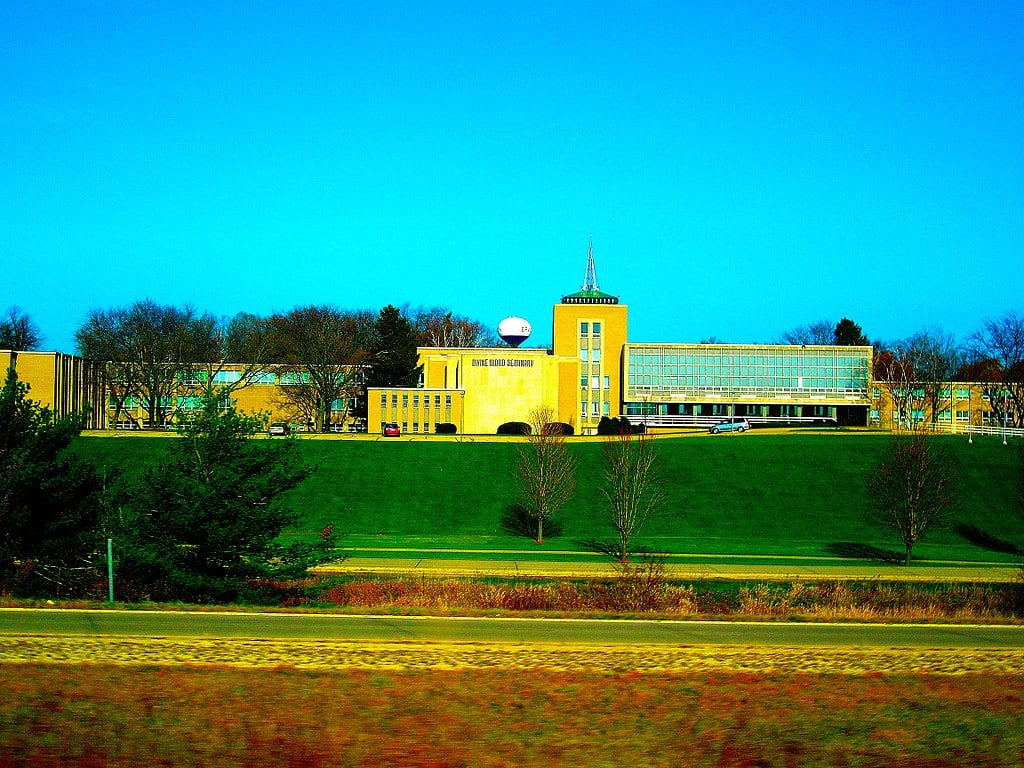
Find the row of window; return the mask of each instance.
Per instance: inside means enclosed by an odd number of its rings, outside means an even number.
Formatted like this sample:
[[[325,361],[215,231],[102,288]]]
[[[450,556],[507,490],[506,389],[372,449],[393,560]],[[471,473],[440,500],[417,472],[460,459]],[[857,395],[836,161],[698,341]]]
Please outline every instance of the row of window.
[[[866,369],[869,357],[866,352],[861,354],[838,351],[779,352],[768,349],[761,351],[740,350],[732,351],[720,348],[704,348],[691,350],[638,348],[630,347],[628,358],[631,366],[680,366],[689,367],[700,366],[762,369],[783,366],[800,369],[841,367]]]
[[[412,423],[412,432],[430,432],[430,423],[452,423],[452,393],[435,393],[401,392],[381,392],[380,398],[381,418],[388,422],[401,423],[402,433],[410,431],[408,425]],[[433,419],[431,419],[431,408],[433,404]]]
[[[866,394],[868,383],[868,355],[837,351],[832,352],[812,351],[806,353],[710,349],[630,349],[628,356],[628,387],[671,392],[732,391],[776,393],[785,392],[851,393]]]
[[[803,417],[826,418],[836,418],[836,406],[822,405],[776,405],[709,403],[691,403],[679,404],[630,402],[625,405],[625,414],[631,416],[731,416],[799,418]]]
[[[969,410],[956,409],[952,414],[948,409],[936,413],[936,421],[940,423],[948,423],[952,421],[955,413],[955,421],[965,424],[971,420]],[[994,424],[998,425],[1002,423],[1003,414],[991,411],[982,411],[980,421],[984,424]],[[915,422],[922,422],[926,420],[926,411],[922,409],[910,409],[910,419]],[[879,422],[881,418],[881,410],[877,408],[872,408],[869,413],[872,421]],[[890,417],[895,423],[901,420],[898,412],[893,412]]]
[[[170,396],[161,396],[159,400],[158,411],[168,411],[175,407],[181,410],[198,410],[204,398],[200,396],[179,396],[175,398]],[[127,396],[119,408],[123,412],[136,412],[140,407],[145,411],[149,410],[150,399],[145,397]],[[345,413],[355,408],[355,399],[340,398],[332,401],[331,408],[332,413]],[[223,397],[218,404],[218,408],[225,409],[231,405],[231,397]],[[118,408],[117,398],[111,394],[108,401],[108,406],[111,411]]]
[[[945,401],[950,400],[954,398],[958,401],[966,401],[972,399],[972,393],[970,388],[964,387],[953,390],[947,387],[939,390],[938,395],[938,399]],[[924,388],[919,387],[910,390],[911,397],[915,399],[923,399],[926,393]],[[881,396],[881,389],[875,386],[872,390],[872,395],[873,399],[879,399]],[[894,389],[892,392],[895,397],[902,398],[907,393],[902,389]],[[980,399],[987,401],[990,399],[989,394],[982,394]]]
[[[912,409],[910,412],[910,419],[915,422],[923,422],[926,417],[924,409]],[[970,421],[970,412],[967,410],[955,410],[955,418],[957,422],[966,423]],[[948,411],[942,411],[937,414],[936,421],[940,423],[948,423],[952,421],[953,414]],[[871,421],[878,422],[881,420],[881,411],[876,408],[872,408],[869,413]],[[899,415],[893,412],[892,417],[894,422],[899,421]]]
[[[247,383],[251,385],[279,385],[283,386],[310,383],[311,377],[309,371],[298,370],[280,371],[266,371],[249,374]],[[178,383],[184,386],[205,386],[209,377],[206,371],[178,372],[177,379]],[[237,370],[223,370],[214,372],[212,382],[218,385],[228,385],[238,383],[242,377],[242,372]],[[340,371],[335,374],[337,383],[341,384],[345,382],[347,377],[345,372]]]
[[[601,322],[597,321],[592,322],[580,322],[580,333],[581,337],[585,337],[589,336],[598,337],[601,335]]]
[[[752,393],[759,392],[770,395],[777,393],[807,393],[811,392],[866,395],[866,381],[857,378],[785,376],[770,377],[746,376],[729,377],[713,376],[692,376],[642,374],[631,372],[627,378],[629,388],[663,391],[667,393],[736,392]]]
[[[159,397],[158,410],[166,412],[174,407],[180,410],[197,410],[201,408],[205,399],[201,396],[179,396],[175,398],[168,396]],[[140,398],[133,395],[125,398],[119,409],[123,412],[134,412],[141,408],[148,412],[150,408],[150,398]],[[217,403],[219,409],[225,409],[231,406],[232,402],[230,397],[223,397]],[[113,410],[118,408],[117,398],[112,395],[109,399],[109,409]]]
[[[610,377],[607,375],[602,376],[598,375],[593,375],[589,377],[589,388],[595,390],[603,389],[608,391],[610,388]],[[585,374],[581,376],[580,385],[581,389],[588,389],[588,378]]]
[[[411,400],[414,409],[420,409],[421,397],[419,393],[412,393]],[[408,409],[410,402],[410,394],[406,392],[401,394],[401,404],[403,409]],[[388,406],[388,392],[381,392],[380,409],[385,410]],[[391,393],[390,397],[392,409],[397,409],[399,401],[399,393]],[[446,409],[450,409],[452,404],[452,395],[448,393],[444,394],[444,404]],[[424,408],[429,408],[431,396],[429,393],[424,393],[422,397],[422,403]],[[433,397],[435,408],[441,408],[442,394],[434,394]]]
[[[610,416],[610,405],[608,401],[598,402],[600,401],[594,401],[590,403],[589,410],[587,401],[582,401],[581,404],[580,414],[581,418],[586,419],[590,417]]]

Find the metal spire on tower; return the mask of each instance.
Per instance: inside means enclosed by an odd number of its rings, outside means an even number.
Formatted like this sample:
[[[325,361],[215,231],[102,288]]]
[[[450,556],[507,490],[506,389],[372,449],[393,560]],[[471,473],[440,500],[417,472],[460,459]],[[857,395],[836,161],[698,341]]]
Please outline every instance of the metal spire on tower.
[[[582,291],[599,291],[593,257],[593,253],[592,236],[591,237],[588,252],[588,261],[585,276],[584,283],[582,287]]]
[[[619,300],[617,296],[604,293],[599,290],[593,256],[593,244],[591,235],[588,253],[588,261],[583,285],[580,291],[562,297],[562,304],[618,304]]]

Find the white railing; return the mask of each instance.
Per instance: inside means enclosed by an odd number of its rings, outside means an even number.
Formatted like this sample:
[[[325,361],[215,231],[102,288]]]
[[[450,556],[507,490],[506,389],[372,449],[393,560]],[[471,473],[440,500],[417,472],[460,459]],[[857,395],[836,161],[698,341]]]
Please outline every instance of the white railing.
[[[808,424],[837,425],[836,419],[822,416],[805,416],[801,417],[783,416],[727,416],[661,415],[656,414],[646,415],[626,414],[631,424],[657,428],[685,428],[689,427],[708,428],[728,418],[744,418],[752,425],[783,425],[788,424],[799,425]]]
[[[956,434],[987,435],[1015,437],[1019,438],[1024,437],[1024,428],[1016,427],[1006,427],[990,425],[974,425],[962,424],[952,425],[948,423],[930,423],[925,427],[930,431],[939,433]]]

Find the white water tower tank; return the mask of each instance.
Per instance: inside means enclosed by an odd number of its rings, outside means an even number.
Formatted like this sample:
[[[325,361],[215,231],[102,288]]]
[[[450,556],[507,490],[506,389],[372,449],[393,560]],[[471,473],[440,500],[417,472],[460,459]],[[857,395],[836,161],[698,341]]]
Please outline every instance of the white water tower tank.
[[[513,347],[517,347],[523,343],[532,333],[532,328],[528,321],[520,317],[512,316],[506,318],[499,323],[498,330],[499,336],[508,344]]]

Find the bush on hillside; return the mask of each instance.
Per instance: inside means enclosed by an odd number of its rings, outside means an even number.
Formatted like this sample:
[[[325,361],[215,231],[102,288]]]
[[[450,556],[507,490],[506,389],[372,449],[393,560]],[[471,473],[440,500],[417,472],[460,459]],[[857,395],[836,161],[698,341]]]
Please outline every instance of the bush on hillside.
[[[524,422],[512,421],[501,424],[497,429],[496,435],[526,435],[531,434],[531,429],[530,425]]]
[[[644,424],[631,424],[628,418],[624,415],[619,417],[610,418],[606,416],[602,417],[598,426],[598,435],[607,436],[616,436],[622,434],[642,434],[646,432],[646,428]]]

